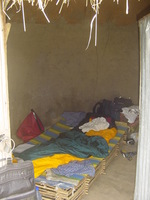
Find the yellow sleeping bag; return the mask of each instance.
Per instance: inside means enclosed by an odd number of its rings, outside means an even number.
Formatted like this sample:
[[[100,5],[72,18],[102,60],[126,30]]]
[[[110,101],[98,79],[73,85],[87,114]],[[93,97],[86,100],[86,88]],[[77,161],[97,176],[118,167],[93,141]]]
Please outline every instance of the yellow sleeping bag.
[[[114,138],[117,132],[117,129],[115,128],[109,128],[111,129],[107,129],[98,131],[91,130],[86,133],[87,136],[100,136],[104,138],[107,142],[108,144],[110,140],[110,139]]]
[[[71,161],[77,160],[82,162],[83,158],[78,158],[78,157],[67,154],[56,154],[52,156],[49,156],[37,159],[32,161],[33,162],[34,170],[34,174],[35,178],[36,178],[42,174],[46,169],[51,168],[56,168],[60,165],[66,164],[70,162]]]

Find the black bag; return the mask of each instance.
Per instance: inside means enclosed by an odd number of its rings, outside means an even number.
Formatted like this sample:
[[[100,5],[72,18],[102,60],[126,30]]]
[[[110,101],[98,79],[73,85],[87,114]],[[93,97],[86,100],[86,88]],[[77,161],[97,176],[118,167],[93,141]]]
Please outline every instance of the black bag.
[[[93,113],[97,115],[97,117],[111,117],[111,113],[112,105],[113,104],[112,101],[104,99],[101,103],[101,101],[96,103],[93,108]]]
[[[132,101],[129,97],[128,99],[121,97],[115,97],[114,99],[114,103],[116,106],[120,106],[120,108],[127,107],[129,107],[133,105]]]
[[[120,114],[122,111],[122,107],[121,106],[114,103],[112,103],[111,111],[111,115],[112,119],[114,119],[116,121],[120,121]]]
[[[94,105],[93,109],[93,113],[94,117],[100,117],[111,118],[111,120],[109,128],[116,127],[115,123],[116,119],[118,121],[120,118],[120,112],[118,116],[118,110],[115,109],[114,106],[113,102],[110,100],[103,99],[103,101],[98,102]]]
[[[127,105],[132,105],[132,103],[131,99],[128,99],[117,97],[114,100],[114,101],[103,99],[103,101],[98,102],[94,105],[93,110],[94,115],[97,117],[110,117],[115,121],[119,121],[120,119],[120,112],[122,112],[122,108],[125,107],[127,107]]]
[[[13,163],[11,163],[6,165],[0,168],[0,199],[9,200],[36,200],[36,194],[34,178],[34,174],[33,165],[31,161],[23,161],[25,162],[11,164]]]

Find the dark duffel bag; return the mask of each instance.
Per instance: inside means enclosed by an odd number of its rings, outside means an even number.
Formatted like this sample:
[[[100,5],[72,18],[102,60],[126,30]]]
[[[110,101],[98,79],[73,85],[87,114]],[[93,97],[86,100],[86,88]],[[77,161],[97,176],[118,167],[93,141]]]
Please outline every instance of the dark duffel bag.
[[[0,199],[5,200],[36,200],[36,194],[34,176],[34,172],[33,165],[31,161],[22,161],[24,162],[16,163],[11,163],[6,165],[2,167],[0,167]]]

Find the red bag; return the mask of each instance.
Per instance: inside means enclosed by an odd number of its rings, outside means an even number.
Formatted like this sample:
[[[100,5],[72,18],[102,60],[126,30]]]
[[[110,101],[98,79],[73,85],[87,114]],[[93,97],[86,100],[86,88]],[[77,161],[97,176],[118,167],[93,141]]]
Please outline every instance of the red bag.
[[[24,142],[28,142],[31,139],[37,136],[43,132],[44,131],[44,127],[41,121],[38,117],[36,113],[35,113],[33,109],[31,109],[31,113],[26,117],[19,127],[17,131],[17,136],[23,140]]]

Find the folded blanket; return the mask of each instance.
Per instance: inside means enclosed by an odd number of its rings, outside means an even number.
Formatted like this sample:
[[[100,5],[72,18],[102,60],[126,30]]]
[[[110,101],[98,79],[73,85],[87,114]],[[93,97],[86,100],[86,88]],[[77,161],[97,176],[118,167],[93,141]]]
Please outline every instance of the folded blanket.
[[[72,178],[61,175],[60,175],[53,173],[52,169],[46,169],[45,175],[46,173],[46,179],[49,180],[53,181],[57,181],[61,183],[67,183],[72,184],[76,186],[78,185],[79,181],[79,180]],[[61,165],[59,166],[63,166],[65,165]]]
[[[88,174],[90,176],[94,177],[95,173],[95,168],[90,164],[92,163],[91,160],[84,160],[82,161],[74,161],[70,162],[67,164],[58,166],[57,168],[52,168],[51,170],[54,174],[70,177],[75,174]]]
[[[62,115],[62,116],[65,120],[66,121],[66,125],[74,127],[76,126],[85,118],[86,114],[85,112],[64,112]]]

